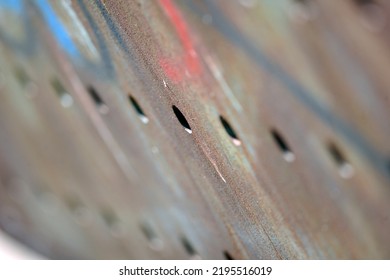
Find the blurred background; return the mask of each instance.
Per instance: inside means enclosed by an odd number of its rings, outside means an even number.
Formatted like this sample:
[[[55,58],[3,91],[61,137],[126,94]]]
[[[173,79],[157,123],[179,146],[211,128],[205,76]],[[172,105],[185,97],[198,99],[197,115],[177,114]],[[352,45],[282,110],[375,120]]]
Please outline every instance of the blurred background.
[[[385,0],[241,0],[233,1],[211,0],[60,0],[0,0],[0,258],[103,259],[390,259],[390,87],[389,24],[390,2]]]

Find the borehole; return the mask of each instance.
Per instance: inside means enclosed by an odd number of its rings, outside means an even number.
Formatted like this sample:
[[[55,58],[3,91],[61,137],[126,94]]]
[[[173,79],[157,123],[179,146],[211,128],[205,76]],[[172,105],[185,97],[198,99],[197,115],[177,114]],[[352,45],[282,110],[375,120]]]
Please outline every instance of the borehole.
[[[200,257],[197,252],[193,246],[189,241],[187,238],[183,237],[182,236],[181,241],[182,245],[187,253],[191,256],[192,259],[200,259]]]
[[[26,72],[23,68],[19,67],[15,69],[15,76],[18,82],[22,87],[26,87],[30,82],[30,79]]]
[[[128,97],[131,104],[135,110],[142,122],[146,124],[146,123],[150,122],[149,121],[148,117],[147,117],[142,109],[138,103],[135,98],[130,95]]]
[[[147,239],[151,248],[155,250],[161,250],[163,246],[163,243],[161,239],[159,238],[158,237],[156,233],[153,229],[149,223],[142,223],[140,226],[143,233]]]
[[[187,132],[191,134],[192,132],[192,130],[188,122],[182,112],[174,105],[173,104],[172,108],[177,118],[180,123],[184,128]]]
[[[51,84],[58,97],[60,98],[60,101],[61,105],[65,108],[67,108],[73,105],[73,98],[67,91],[58,79],[54,78],[56,79],[52,79]]]
[[[86,224],[88,221],[89,217],[87,209],[80,200],[74,197],[71,197],[66,200],[68,207],[75,220],[78,224]]]
[[[109,229],[111,233],[114,237],[118,237],[122,235],[123,233],[123,229],[117,216],[111,209],[103,209],[105,210],[101,211],[101,215],[106,225]]]
[[[224,251],[223,254],[225,259],[228,260],[234,260],[234,259],[228,251]]]
[[[284,159],[288,162],[291,162],[295,160],[295,156],[284,137],[275,129],[272,129],[271,132],[273,138],[278,147],[281,151],[283,154]]]
[[[92,86],[89,86],[87,89],[91,98],[94,102],[98,110],[101,114],[106,114],[109,112],[109,108],[108,107],[99,94]]]
[[[354,168],[353,167],[346,158],[344,154],[341,150],[335,143],[331,142],[328,145],[328,150],[333,160],[337,166],[338,167],[339,175],[343,178],[351,178],[354,172]]]
[[[241,139],[240,141],[236,133],[232,127],[226,119],[222,116],[220,116],[220,120],[222,124],[225,129],[226,133],[230,136],[234,144],[237,146],[241,145]]]

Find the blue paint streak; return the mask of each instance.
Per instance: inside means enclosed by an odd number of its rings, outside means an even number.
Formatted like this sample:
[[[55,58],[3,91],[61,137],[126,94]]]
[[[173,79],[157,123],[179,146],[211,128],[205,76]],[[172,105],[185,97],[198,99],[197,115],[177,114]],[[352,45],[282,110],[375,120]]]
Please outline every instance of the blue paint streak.
[[[88,10],[83,0],[77,0],[77,2],[88,23],[91,28],[94,35],[100,52],[100,56],[103,62],[104,68],[97,65],[90,64],[96,72],[97,69],[101,73],[105,72],[104,75],[108,76],[110,79],[115,77],[115,70],[111,60],[110,53],[107,45],[103,35],[91,14]],[[103,5],[98,5],[102,3],[98,3],[97,5],[103,15],[103,10],[105,9]],[[109,24],[109,21],[105,18],[106,23]]]
[[[0,9],[5,9],[10,10],[15,13],[17,14],[21,14],[23,10],[23,0],[0,0]]]
[[[56,14],[52,8],[47,2],[47,0],[37,0],[36,2],[44,17],[51,31],[62,48],[72,57],[79,56],[79,52],[77,47],[70,36],[68,32],[62,23],[58,18]],[[13,0],[8,0],[11,1]]]

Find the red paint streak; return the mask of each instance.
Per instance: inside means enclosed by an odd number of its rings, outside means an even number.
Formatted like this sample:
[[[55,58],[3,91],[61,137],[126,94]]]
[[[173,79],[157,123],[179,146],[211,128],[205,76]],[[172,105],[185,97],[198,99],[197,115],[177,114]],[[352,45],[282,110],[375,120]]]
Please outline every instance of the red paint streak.
[[[201,70],[200,63],[192,40],[186,23],[180,12],[171,0],[160,0],[160,4],[162,5],[164,11],[174,26],[176,31],[183,46],[185,52],[185,56],[183,57],[176,58],[172,60],[165,58],[160,59],[160,65],[163,69],[166,74],[172,81],[176,83],[181,81],[184,77],[185,70],[186,68],[191,75],[196,75],[200,74]],[[182,63],[178,62],[179,59]],[[184,65],[185,69],[183,69]]]
[[[159,63],[162,68],[167,76],[172,82],[177,83],[181,81],[183,77],[183,73],[182,72],[176,64],[176,63],[171,60],[172,59],[164,58],[160,58],[159,61]]]

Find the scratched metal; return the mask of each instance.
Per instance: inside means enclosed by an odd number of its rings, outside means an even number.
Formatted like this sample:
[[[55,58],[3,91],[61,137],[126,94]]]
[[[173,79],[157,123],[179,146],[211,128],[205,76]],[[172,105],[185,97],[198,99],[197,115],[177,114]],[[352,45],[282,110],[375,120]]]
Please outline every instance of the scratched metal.
[[[355,1],[323,0],[314,1],[280,0],[203,1],[177,0],[140,1],[132,0],[71,0],[56,1],[0,0],[0,228],[48,258],[105,259],[184,259],[188,258],[221,259],[390,259],[390,79],[386,76],[390,71],[390,2],[385,0]]]

